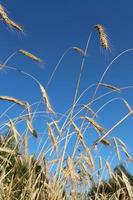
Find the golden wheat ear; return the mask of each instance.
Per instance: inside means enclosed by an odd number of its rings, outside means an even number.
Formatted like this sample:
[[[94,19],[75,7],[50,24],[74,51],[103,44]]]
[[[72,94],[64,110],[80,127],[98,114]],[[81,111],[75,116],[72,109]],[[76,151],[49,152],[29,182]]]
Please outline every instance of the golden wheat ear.
[[[116,87],[116,86],[110,84],[100,83],[96,84],[99,85],[100,85],[108,88],[112,90],[117,92],[121,92],[120,88]]]
[[[51,140],[51,142],[53,145],[55,151],[57,151],[58,150],[57,141],[53,131],[49,123],[47,123],[48,133]]]
[[[31,134],[36,138],[38,137],[36,130],[34,129],[31,122],[29,121],[31,120],[27,120],[27,126]]]
[[[103,144],[106,146],[109,146],[110,144],[110,142],[106,139],[102,139],[101,142]]]
[[[22,26],[18,24],[14,21],[9,18],[7,18],[6,20],[5,18],[5,23],[10,27],[22,32],[23,30]]]
[[[99,132],[105,134],[105,129],[101,126],[95,121],[94,120],[93,118],[90,118],[86,116],[82,116],[84,117],[81,117],[81,119],[84,119],[91,123],[98,133]]]
[[[7,12],[4,7],[0,4],[0,17],[5,23],[6,24],[10,27],[17,30],[22,32],[23,31],[22,26],[21,26],[11,19],[9,17],[7,13]]]
[[[100,24],[96,24],[95,27],[99,34],[99,38],[101,46],[105,49],[108,50],[106,49],[110,49],[110,47],[109,43],[108,38],[105,32],[104,26]]]
[[[81,48],[77,47],[73,47],[71,48],[80,54],[80,55],[85,56],[87,55],[85,53]]]
[[[43,98],[44,101],[46,105],[47,109],[50,113],[55,114],[54,110],[53,110],[49,101],[49,99],[45,89],[44,88],[41,84],[39,84],[40,88]]]
[[[39,63],[43,61],[38,57],[27,51],[22,49],[21,48],[18,52],[22,54],[27,57],[36,62],[40,62]]]

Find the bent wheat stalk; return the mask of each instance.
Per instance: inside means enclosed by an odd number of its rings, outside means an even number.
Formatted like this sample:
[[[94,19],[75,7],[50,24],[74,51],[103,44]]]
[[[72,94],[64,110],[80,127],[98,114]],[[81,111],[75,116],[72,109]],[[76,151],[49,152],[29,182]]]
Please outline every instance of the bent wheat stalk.
[[[103,73],[97,86],[92,97],[91,102],[90,100],[89,105],[91,105],[94,101],[95,97],[100,85],[102,82],[105,76],[112,65],[115,61],[123,55],[131,51],[133,51],[133,48],[129,48],[131,49],[125,49],[127,50],[123,51],[114,58],[109,64]]]

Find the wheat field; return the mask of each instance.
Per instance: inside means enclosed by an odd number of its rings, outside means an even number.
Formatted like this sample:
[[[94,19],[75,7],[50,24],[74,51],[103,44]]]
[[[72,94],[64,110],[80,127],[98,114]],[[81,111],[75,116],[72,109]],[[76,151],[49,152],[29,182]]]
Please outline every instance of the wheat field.
[[[16,117],[3,120],[0,126],[1,130],[0,141],[0,200],[110,200],[133,200],[133,177],[122,164],[124,158],[127,163],[131,164],[133,159],[129,152],[126,143],[119,137],[112,133],[118,127],[125,122],[127,118],[133,115],[132,107],[125,97],[121,97],[121,93],[129,87],[120,87],[104,82],[104,78],[114,62],[120,57],[133,49],[129,49],[125,50],[115,57],[107,66],[99,81],[89,86],[79,94],[81,79],[84,75],[83,71],[88,52],[88,48],[92,37],[92,33],[96,33],[99,38],[99,44],[103,51],[110,52],[111,48],[109,40],[104,27],[102,24],[97,24],[92,27],[88,38],[85,49],[75,46],[69,48],[62,54],[51,75],[46,85],[44,85],[34,75],[8,64],[11,59],[15,58],[19,55],[23,56],[23,59],[28,59],[38,64],[44,61],[33,53],[23,49],[15,50],[0,66],[2,71],[10,70],[30,79],[37,85],[41,98],[36,105],[43,104],[43,111],[34,109],[33,105],[22,99],[6,95],[0,97],[0,101],[10,105],[9,109],[5,109],[3,116],[8,114],[10,108],[16,109],[20,111]],[[50,99],[47,90],[53,79],[65,56],[70,52],[81,57],[80,69],[72,104],[65,113],[60,114],[53,106],[54,99]],[[107,129],[102,125],[105,116],[101,118],[100,111],[116,100],[122,102],[123,108],[127,110],[126,114],[118,121],[115,122],[113,126]],[[22,33],[24,32],[23,27],[11,19],[4,6],[0,5],[0,17],[4,24],[13,30]],[[39,134],[34,125],[34,121],[39,117],[43,117],[45,122],[45,140],[41,140]],[[29,152],[31,141],[38,141],[37,151],[36,148],[33,153]],[[93,93],[90,99],[85,99],[83,104],[80,103],[85,94],[89,92],[93,87]],[[109,159],[104,158],[104,154],[108,155],[111,152],[113,156]],[[114,157],[116,162],[116,168],[112,169],[112,164]],[[117,96],[114,98],[105,98],[113,94]],[[104,92],[97,96],[99,89]],[[95,102],[99,105],[95,108]],[[102,105],[97,103],[102,102]]]

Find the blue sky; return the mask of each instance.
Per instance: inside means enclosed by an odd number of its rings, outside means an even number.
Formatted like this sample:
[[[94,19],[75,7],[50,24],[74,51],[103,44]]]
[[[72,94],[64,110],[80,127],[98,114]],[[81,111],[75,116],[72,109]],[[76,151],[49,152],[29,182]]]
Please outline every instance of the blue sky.
[[[97,23],[103,24],[106,29],[112,48],[112,53],[102,51],[99,45],[98,35],[96,31],[93,31],[83,72],[82,80],[79,92],[83,91],[89,85],[98,81],[110,61],[117,55],[124,50],[133,47],[133,26],[132,24],[133,14],[132,10],[133,4],[132,0],[123,1],[117,0],[106,1],[90,0],[66,0],[68,1],[60,0],[55,1],[49,0],[42,0],[34,1],[18,0],[11,1],[3,0],[1,2],[9,12],[9,16],[24,27],[24,34],[14,32],[1,23],[0,33],[1,35],[0,40],[1,48],[0,59],[2,63],[10,54],[19,49],[24,49],[30,51],[44,60],[46,64],[42,70],[39,66],[26,58],[17,54],[8,64],[12,66],[19,66],[19,68],[33,75],[39,79],[41,83],[45,86],[56,64],[63,53],[66,49],[72,46],[77,46],[84,49],[90,32]],[[65,56],[48,89],[48,93],[52,104],[56,111],[63,113],[70,106],[72,102],[77,80],[82,57],[76,53],[71,51]],[[33,103],[39,100],[41,96],[37,86],[33,81],[22,76],[12,71],[6,70],[0,73],[1,86],[0,91],[0,95],[7,95],[26,100]],[[132,85],[133,81],[132,77],[133,71],[133,52],[130,52],[124,55],[113,64],[103,82],[109,83],[120,87]],[[117,102],[107,107],[101,114],[99,121],[108,129],[123,116],[127,113],[127,111],[122,103]],[[129,147],[130,152],[133,153],[132,146],[133,135],[132,137],[133,120],[131,116],[128,120],[113,133],[121,137],[125,140]],[[132,106],[133,104],[133,90],[130,89],[120,94],[121,97],[125,97]],[[96,109],[112,97],[118,96],[114,94],[109,98],[105,98],[95,105],[95,109]],[[90,96],[87,94],[83,99],[84,104]],[[3,110],[3,103],[0,107],[1,113]]]

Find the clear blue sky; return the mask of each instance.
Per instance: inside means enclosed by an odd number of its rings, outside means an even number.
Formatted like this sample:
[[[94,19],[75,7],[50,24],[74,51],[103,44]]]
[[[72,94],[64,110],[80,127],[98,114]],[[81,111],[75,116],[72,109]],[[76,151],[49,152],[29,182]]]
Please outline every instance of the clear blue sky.
[[[9,12],[9,14],[13,19],[24,27],[24,35],[12,31],[1,23],[0,34],[1,34],[0,41],[1,47],[0,60],[4,61],[10,54],[19,49],[25,49],[37,55],[47,63],[42,70],[35,64],[23,56],[18,55],[8,63],[12,66],[19,66],[21,69],[30,73],[39,79],[41,83],[45,86],[57,62],[65,50],[71,46],[77,46],[84,49],[89,34],[95,24],[99,23],[104,25],[112,46],[112,53],[108,53],[102,52],[99,46],[98,36],[96,31],[93,32],[86,61],[84,68],[80,90],[80,92],[86,88],[89,84],[97,82],[110,61],[118,54],[124,50],[133,47],[133,25],[132,21],[133,17],[133,4],[132,0],[123,1],[119,0],[113,0],[109,1],[105,0],[101,1],[95,0],[66,0],[68,1],[60,0],[40,0],[36,1],[26,0],[2,1],[1,2]],[[72,102],[77,79],[79,71],[80,63],[82,58],[77,54],[71,51],[65,57],[48,89],[48,93],[53,106],[56,111],[63,112],[69,107]],[[16,97],[21,99],[28,100],[32,103],[40,99],[40,94],[37,85],[32,81],[17,74],[16,72],[6,71],[0,73],[1,86],[0,89],[0,95],[7,95]],[[103,82],[109,83],[120,87],[125,86],[132,85],[133,81],[132,77],[133,71],[133,52],[129,52],[116,61],[112,66],[111,70],[107,74]],[[123,116],[127,113],[127,111],[121,102],[116,101],[116,103],[110,105],[102,112],[99,121],[108,129]],[[125,140],[129,147],[130,152],[133,153],[132,147],[133,135],[132,137],[133,121],[132,117],[131,117],[113,133],[117,136],[121,136]],[[129,90],[119,95],[125,97],[132,106],[133,104],[133,90]],[[99,105],[102,105],[108,99],[104,99]],[[85,103],[86,99],[84,98],[83,102]],[[2,105],[0,109],[3,110]]]

